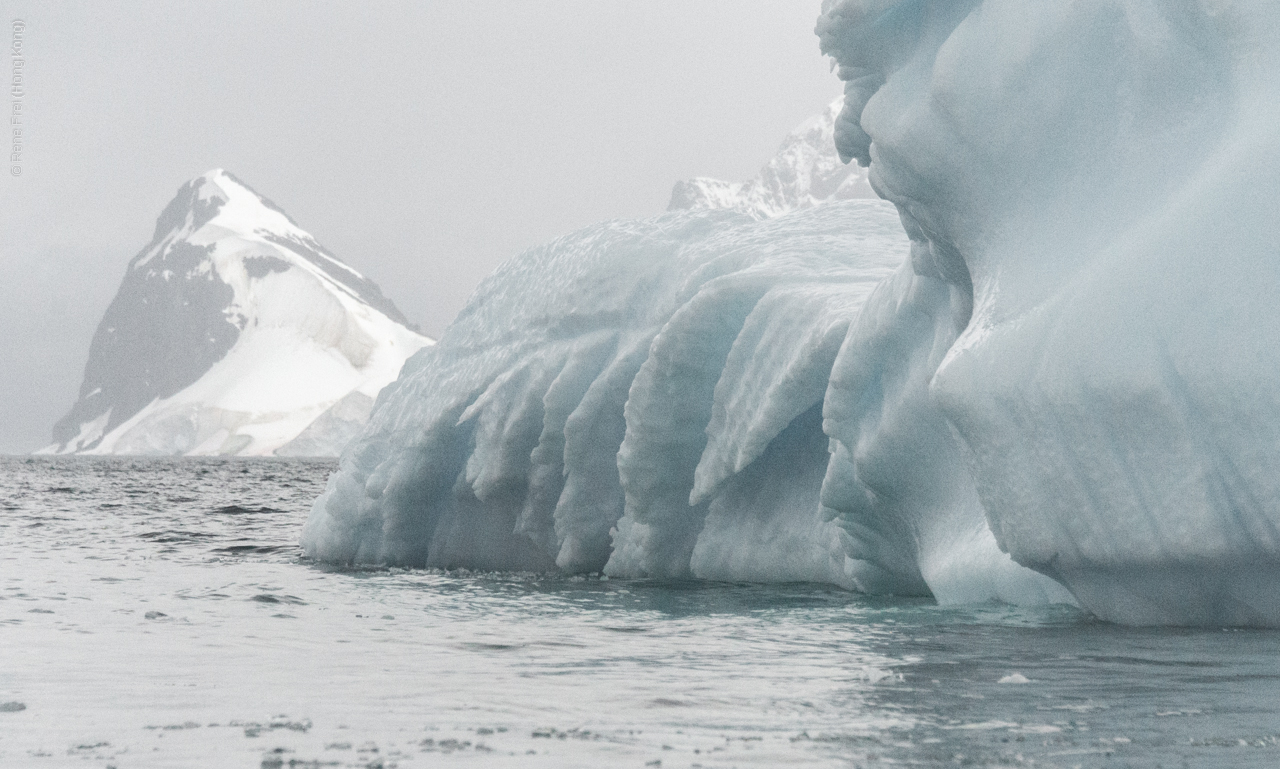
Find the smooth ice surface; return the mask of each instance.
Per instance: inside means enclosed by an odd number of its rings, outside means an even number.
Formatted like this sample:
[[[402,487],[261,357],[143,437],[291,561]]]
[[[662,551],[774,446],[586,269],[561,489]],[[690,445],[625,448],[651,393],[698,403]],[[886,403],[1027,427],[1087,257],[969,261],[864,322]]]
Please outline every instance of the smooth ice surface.
[[[1128,623],[1275,624],[1280,622],[1280,329],[1273,316],[1280,291],[1280,218],[1280,6],[1267,2],[1155,2],[1092,0],[1086,2],[827,0],[818,28],[824,51],[834,56],[848,87],[835,135],[842,156],[870,164],[870,184],[898,207],[912,244],[911,275],[896,278],[905,303],[881,309],[877,333],[900,335],[909,351],[870,371],[862,356],[839,362],[832,383],[848,382],[834,404],[841,441],[870,382],[897,367],[899,395],[884,400],[904,420],[944,421],[960,439],[964,463],[943,456],[912,485],[984,511],[997,543],[1018,562],[1056,578],[1096,615]],[[900,489],[911,473],[900,463],[879,466],[884,490]],[[884,441],[885,410],[869,440]],[[919,441],[902,446],[919,457]],[[918,506],[909,515],[937,517]]]
[[[157,768],[400,767],[664,768],[915,766],[1088,767],[1274,767],[1280,754],[1280,682],[1276,677],[1274,631],[1123,629],[1094,621],[1072,608],[938,607],[926,599],[883,599],[816,585],[753,585],[393,569],[341,570],[300,561],[295,535],[333,463],[275,459],[62,457],[0,459],[0,766]]]
[[[160,217],[151,243],[131,261],[122,285],[95,334],[79,401],[54,430],[55,443],[40,453],[243,455],[284,454],[334,456],[360,427],[380,389],[395,378],[406,357],[431,341],[406,327],[406,320],[372,282],[333,256],[274,205],[222,170],[213,170],[185,184]]]

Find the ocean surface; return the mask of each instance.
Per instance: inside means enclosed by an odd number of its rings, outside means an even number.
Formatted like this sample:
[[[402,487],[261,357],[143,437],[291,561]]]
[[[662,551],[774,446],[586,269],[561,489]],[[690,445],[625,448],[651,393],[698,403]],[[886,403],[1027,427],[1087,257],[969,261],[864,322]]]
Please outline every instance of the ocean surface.
[[[767,586],[391,569],[339,569],[307,562],[297,546],[298,532],[334,463],[296,460],[172,460],[0,457],[0,767],[844,767],[857,766],[1280,767],[1280,634],[1274,631],[1135,629],[1104,625],[1069,607],[1029,610],[994,605],[944,609],[922,599],[873,599],[817,585]]]

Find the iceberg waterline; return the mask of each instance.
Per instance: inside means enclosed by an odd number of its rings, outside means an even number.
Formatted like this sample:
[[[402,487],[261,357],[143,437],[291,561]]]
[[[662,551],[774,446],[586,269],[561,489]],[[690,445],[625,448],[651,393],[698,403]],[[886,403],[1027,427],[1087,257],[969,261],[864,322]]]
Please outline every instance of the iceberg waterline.
[[[878,593],[931,593],[941,601],[1076,601],[1102,618],[1136,624],[1280,624],[1280,328],[1271,311],[1280,289],[1276,203],[1280,198],[1280,11],[1267,2],[1104,0],[1050,4],[1019,0],[827,0],[817,29],[847,86],[833,135],[842,156],[870,166],[869,182],[888,202],[833,202],[759,222],[725,213],[675,213],[649,220],[598,225],[517,257],[486,282],[439,345],[414,357],[343,458],[302,535],[307,554],[324,560],[757,580],[817,580]]]

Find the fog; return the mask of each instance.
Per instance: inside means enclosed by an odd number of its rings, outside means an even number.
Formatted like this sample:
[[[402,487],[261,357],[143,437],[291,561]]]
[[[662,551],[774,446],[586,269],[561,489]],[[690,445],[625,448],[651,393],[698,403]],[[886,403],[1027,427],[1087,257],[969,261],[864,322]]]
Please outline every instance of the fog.
[[[416,4],[252,3],[190,5],[150,3],[3,3],[7,51],[15,18],[23,22],[25,134],[20,177],[6,172],[0,191],[0,453],[28,452],[49,442],[49,428],[74,402],[92,335],[132,256],[149,240],[157,215],[184,181],[213,167],[225,167],[276,203],[340,257],[375,280],[413,322],[432,335],[441,332],[485,273],[520,250],[594,221],[660,212],[676,180],[704,174],[734,180],[751,177],[793,125],[819,110],[840,89],[812,34],[819,1],[501,2],[448,1]]]

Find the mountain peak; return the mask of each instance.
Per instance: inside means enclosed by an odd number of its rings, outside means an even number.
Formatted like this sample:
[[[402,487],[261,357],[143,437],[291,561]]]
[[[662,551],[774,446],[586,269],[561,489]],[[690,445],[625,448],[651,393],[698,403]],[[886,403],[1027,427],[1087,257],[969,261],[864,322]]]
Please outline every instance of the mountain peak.
[[[255,191],[235,176],[221,168],[215,168],[193,178],[183,184],[158,218],[152,242],[140,255],[140,262],[148,261],[166,240],[182,238],[199,230],[214,219],[219,217],[221,226],[244,233],[262,229],[281,234],[301,232],[301,228],[278,206]]]
[[[215,168],[185,182],[159,216],[152,241],[130,261],[124,281],[95,334],[78,403],[55,427],[53,452],[146,453],[269,453],[285,446],[323,412],[341,402],[346,404],[322,432],[329,437],[396,375],[405,357],[431,341],[420,335],[373,282],[335,257],[277,206],[224,169]],[[308,445],[321,445],[313,434]]]
[[[209,246],[230,236],[249,241],[260,241],[284,247],[291,254],[309,262],[346,290],[401,325],[417,330],[371,280],[339,259],[302,228],[276,204],[224,169],[216,167],[184,183],[158,218],[153,239],[130,263],[130,270],[149,269],[153,259],[170,251],[175,244],[189,243],[198,246]]]

